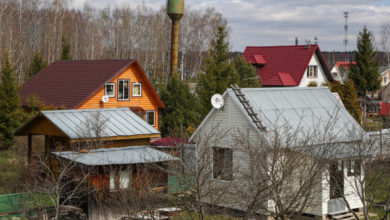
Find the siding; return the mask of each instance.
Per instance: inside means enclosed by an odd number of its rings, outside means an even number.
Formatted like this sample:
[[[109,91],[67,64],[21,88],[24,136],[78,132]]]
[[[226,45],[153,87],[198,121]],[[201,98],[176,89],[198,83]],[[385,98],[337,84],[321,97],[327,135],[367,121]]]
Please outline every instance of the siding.
[[[158,130],[158,107],[154,100],[150,90],[146,86],[136,68],[133,63],[131,66],[110,81],[109,82],[115,83],[115,97],[109,98],[109,102],[105,103],[101,103],[101,99],[105,94],[105,90],[104,86],[87,100],[78,107],[78,109],[83,109],[106,108],[129,107],[133,107],[137,106],[141,107],[146,111],[156,111],[155,118],[156,122],[154,127]],[[124,101],[118,101],[118,79],[130,79],[130,100]],[[141,81],[142,85],[142,97],[132,97],[132,83]]]
[[[301,81],[299,85],[299,87],[307,87],[308,84],[313,81],[316,82],[318,87],[322,86],[323,83],[326,83],[327,79],[325,75],[325,73],[315,53],[313,55],[309,63],[309,65],[316,65],[318,68],[317,78],[308,78],[307,75],[307,69],[306,69]]]

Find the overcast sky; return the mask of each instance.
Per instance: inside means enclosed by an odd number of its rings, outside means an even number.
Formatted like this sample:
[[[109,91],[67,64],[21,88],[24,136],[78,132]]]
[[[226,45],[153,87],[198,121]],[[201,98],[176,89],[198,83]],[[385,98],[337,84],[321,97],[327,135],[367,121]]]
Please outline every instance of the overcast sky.
[[[294,44],[295,37],[298,37],[300,45],[307,40],[313,40],[316,35],[319,39],[319,45],[322,51],[340,51],[344,50],[343,40],[344,38],[344,21],[343,12],[348,10],[349,14],[348,25],[349,25],[348,36],[348,50],[353,50],[356,46],[356,36],[365,24],[368,29],[374,33],[378,47],[380,43],[380,34],[381,26],[385,23],[390,24],[390,0],[185,0],[185,6],[194,9],[213,7],[222,14],[226,18],[231,29],[230,41],[232,45],[232,50],[237,51],[243,51],[246,46],[275,45],[285,45]],[[148,6],[157,9],[166,4],[166,0],[74,0],[73,6],[81,9],[85,2],[98,8],[102,8],[108,5],[112,7],[117,6],[130,5],[130,6],[143,2]]]

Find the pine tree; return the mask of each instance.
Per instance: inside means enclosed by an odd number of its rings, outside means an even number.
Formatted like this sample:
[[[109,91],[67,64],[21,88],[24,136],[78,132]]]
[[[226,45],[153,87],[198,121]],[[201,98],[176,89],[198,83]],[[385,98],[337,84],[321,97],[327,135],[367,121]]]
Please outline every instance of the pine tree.
[[[208,51],[208,55],[205,61],[205,65],[201,69],[201,73],[199,76],[198,88],[197,92],[199,97],[200,103],[200,113],[202,117],[206,115],[211,108],[210,100],[212,95],[216,93],[222,94],[232,83],[238,84],[239,80],[239,76],[229,61],[229,43],[226,38],[227,38],[227,32],[223,26],[219,26],[217,30],[213,40],[211,42],[210,47]]]
[[[243,88],[256,88],[261,86],[261,80],[255,69],[250,63],[246,62],[245,58],[241,55],[238,55],[233,59],[232,63],[236,72],[238,73],[239,77],[239,86]]]
[[[2,64],[0,88],[0,130],[1,138],[0,149],[1,151],[9,149],[13,143],[13,135],[14,131],[20,124],[22,120],[23,115],[20,104],[20,98],[18,92],[18,87],[15,81],[14,74],[14,70],[10,61],[6,53]]]
[[[356,89],[364,95],[364,100],[368,92],[374,92],[380,88],[379,62],[376,59],[376,54],[373,43],[374,39],[373,33],[367,30],[366,26],[364,26],[363,30],[359,32],[357,40],[357,51],[355,57],[356,65],[351,65],[350,73],[350,77],[353,81]],[[366,100],[364,101],[363,120],[365,120],[366,104]]]
[[[191,134],[197,126],[199,119],[197,108],[197,101],[195,96],[190,91],[188,86],[186,82],[180,80],[177,75],[173,75],[169,80],[165,88],[161,89],[160,96],[165,106],[165,108],[161,110],[161,116],[160,129],[164,137],[165,136],[169,135],[182,136],[186,136],[186,134]]]
[[[39,53],[36,53],[33,58],[30,64],[27,74],[29,78],[35,75],[47,66],[47,64],[43,59]]]
[[[70,54],[70,46],[66,41],[64,37],[62,39],[62,49],[61,60],[72,60],[72,58]]]

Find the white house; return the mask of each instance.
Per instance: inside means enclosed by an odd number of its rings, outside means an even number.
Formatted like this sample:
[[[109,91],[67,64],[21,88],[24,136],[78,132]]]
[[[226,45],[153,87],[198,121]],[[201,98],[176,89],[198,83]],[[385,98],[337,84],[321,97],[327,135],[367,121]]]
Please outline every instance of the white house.
[[[344,61],[346,62],[341,61],[337,61],[333,68],[332,68],[331,72],[335,80],[336,80],[343,84],[346,79],[348,78],[348,74],[350,69],[351,64],[356,65],[356,62],[352,62]]]
[[[296,204],[296,208],[303,208],[300,212],[318,219],[325,219],[326,214],[347,213],[347,208],[342,198],[346,199],[352,210],[358,210],[362,208],[362,204],[352,185],[352,178],[358,174],[363,174],[358,163],[353,160],[353,155],[350,144],[360,140],[364,131],[332,93],[326,87],[316,88],[304,88],[292,87],[288,88],[259,88],[227,89],[223,95],[225,105],[220,109],[212,109],[189,140],[198,145],[202,138],[206,137],[212,158],[210,162],[213,175],[209,176],[210,185],[224,188],[227,193],[218,201],[216,205],[243,211],[248,210],[247,197],[253,197],[259,187],[268,186],[263,190],[270,190],[269,185],[273,181],[267,176],[272,171],[280,169],[280,175],[276,172],[276,180],[288,174],[288,178],[292,178],[295,184],[288,183],[285,190],[293,192],[303,187],[303,191],[310,191],[310,203],[304,206],[300,206]],[[272,210],[278,209],[276,202],[268,195],[257,206],[256,213],[266,216],[272,215]],[[292,170],[287,172],[281,168],[287,157],[285,152],[295,152],[294,162],[302,160],[299,169]],[[265,182],[253,188],[250,184],[252,180],[245,174],[265,168],[266,172],[261,171],[256,174],[259,179],[262,174],[266,175]],[[275,164],[270,156],[275,155],[275,146],[282,147],[283,152]],[[313,174],[313,185],[305,190],[306,185],[299,181]],[[262,159],[251,157],[263,148],[267,156]],[[314,166],[325,168],[324,169],[310,170]],[[326,161],[320,166],[317,161]],[[249,144],[252,151],[248,154]],[[244,190],[248,190],[248,194],[244,195]],[[286,197],[289,192],[282,192]],[[212,134],[219,135],[216,139]],[[205,202],[211,201],[205,198]]]
[[[247,46],[243,54],[247,62],[252,64],[256,69],[262,81],[262,85],[265,87],[281,87],[279,86],[287,87],[296,86],[300,87],[315,86],[322,86],[328,82],[328,81],[333,82],[334,80],[321,51],[317,44],[307,45],[275,46]]]

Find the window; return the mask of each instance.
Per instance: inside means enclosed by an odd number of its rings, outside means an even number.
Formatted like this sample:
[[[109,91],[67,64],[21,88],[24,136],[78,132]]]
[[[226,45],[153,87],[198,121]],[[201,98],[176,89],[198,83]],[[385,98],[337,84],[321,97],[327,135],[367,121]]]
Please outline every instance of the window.
[[[123,189],[128,188],[129,184],[129,170],[125,169],[127,170],[122,170],[119,172],[120,188]]]
[[[313,65],[309,65],[307,68],[307,77],[314,78],[318,77],[317,76],[317,66]]]
[[[213,147],[213,179],[226,180],[232,180],[233,178],[233,174],[232,167],[233,169],[232,153],[232,149],[226,148]]]
[[[383,80],[384,84],[386,84],[387,80],[387,77],[385,75]]]
[[[130,80],[126,79],[121,79],[123,80],[118,80],[118,100],[129,100],[129,88]]]
[[[146,123],[147,121],[150,125],[155,126],[155,111],[147,111],[146,113],[145,120],[146,118]]]
[[[343,165],[343,161],[336,161],[332,163],[331,162],[330,173],[330,199],[333,199],[342,197],[344,193],[344,178]]]
[[[138,83],[132,83],[132,96],[134,97],[138,97],[142,96],[142,83],[136,82]]]
[[[105,86],[105,95],[109,97],[115,97],[115,83],[106,83]]]
[[[112,191],[118,189],[125,189],[129,187],[130,177],[130,171],[131,170],[127,169],[122,170],[114,169],[110,171],[109,182],[109,189]]]
[[[361,168],[360,163],[359,161],[355,161],[351,160],[352,161],[348,161],[347,164],[348,172],[348,176],[355,176],[360,175]]]

